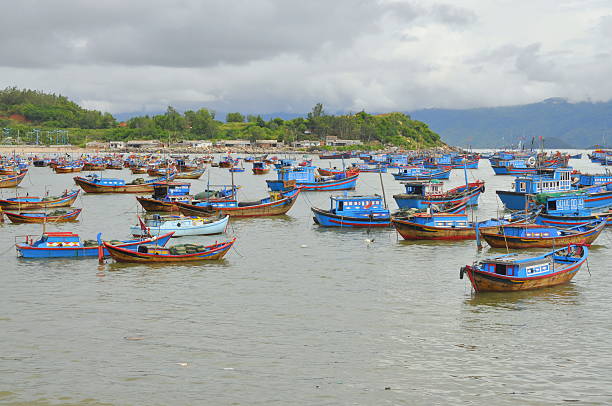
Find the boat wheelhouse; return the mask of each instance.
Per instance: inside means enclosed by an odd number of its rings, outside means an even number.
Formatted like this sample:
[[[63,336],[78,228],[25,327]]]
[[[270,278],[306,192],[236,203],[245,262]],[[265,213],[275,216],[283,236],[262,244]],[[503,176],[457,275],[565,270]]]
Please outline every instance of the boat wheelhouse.
[[[514,180],[514,191],[496,191],[496,193],[507,209],[514,210],[520,210],[525,208],[530,195],[542,193],[547,193],[566,192],[572,190],[571,168],[556,168],[552,174],[535,174],[520,176]]]
[[[330,210],[325,210],[313,207],[311,209],[314,215],[314,219],[315,223],[321,226],[332,227],[388,227],[390,224],[390,212],[384,205],[381,197],[377,195],[367,196],[330,196]]]

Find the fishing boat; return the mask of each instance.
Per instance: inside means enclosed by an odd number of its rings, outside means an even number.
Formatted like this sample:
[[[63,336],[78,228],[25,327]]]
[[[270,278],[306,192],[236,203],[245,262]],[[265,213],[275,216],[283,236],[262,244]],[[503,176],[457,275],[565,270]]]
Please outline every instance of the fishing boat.
[[[169,179],[165,177],[145,181],[144,179],[138,178],[128,183],[123,179],[111,178],[101,178],[96,175],[89,175],[86,177],[75,177],[73,178],[76,184],[82,188],[87,193],[136,193],[153,192],[154,186],[160,183],[167,182]]]
[[[28,223],[56,223],[76,221],[82,209],[76,209],[69,211],[58,209],[50,213],[40,212],[23,212],[19,213],[9,212],[3,212],[10,221],[17,224]]]
[[[466,202],[463,202],[453,208],[449,209],[442,207],[438,213],[431,210],[413,212],[413,210],[406,212],[399,212],[394,214],[391,220],[392,224],[400,235],[406,240],[477,240],[477,235],[479,230],[484,230],[506,224],[514,224],[526,222],[527,218],[523,217],[512,219],[501,218],[497,219],[493,218],[488,220],[480,221],[470,221],[465,211]],[[457,210],[456,207],[461,208],[463,205],[463,210]]]
[[[174,246],[169,248],[152,246],[140,245],[136,251],[113,245],[107,242],[103,242],[104,247],[110,254],[113,259],[118,262],[146,263],[185,262],[208,260],[218,260],[223,258],[235,242],[235,238],[231,240],[206,246],[191,244],[183,244],[179,246]]]
[[[58,165],[53,168],[55,172],[55,173],[59,174],[70,173],[81,172],[83,169],[83,163],[70,163],[66,164]]]
[[[230,173],[231,172],[236,172],[234,173],[241,172],[245,172],[245,168],[243,167],[233,166],[229,168]]]
[[[84,162],[83,166],[82,171],[102,171],[106,169],[106,163],[98,161],[86,161],[88,162]]]
[[[139,217],[139,224],[131,227],[130,230],[131,234],[136,237],[142,237],[154,235],[162,235],[172,231],[174,237],[202,235],[210,235],[223,233],[227,227],[229,216],[219,216],[215,218],[199,217],[190,217],[177,215],[163,216],[154,213],[152,216],[146,216],[143,222]]]
[[[134,174],[143,174],[147,173],[147,169],[148,170],[146,166],[131,166],[130,169],[131,173]]]
[[[80,192],[80,190],[73,190],[71,191],[65,191],[62,195],[58,196],[37,197],[33,196],[25,196],[5,199],[0,201],[0,207],[4,210],[8,209],[13,210],[38,209],[43,208],[68,207],[74,203]]]
[[[12,176],[0,177],[0,188],[10,188],[18,186],[22,181],[26,175],[27,174],[27,170],[23,170],[20,174]]]
[[[65,258],[94,257],[99,255],[99,244],[97,240],[87,240],[83,241],[79,235],[71,232],[44,232],[38,240],[34,240],[35,236],[25,236],[25,243],[16,243],[17,255],[24,258]],[[147,245],[154,244],[159,246],[163,246],[169,241],[172,236],[172,231],[170,233],[156,237],[141,239],[134,239],[121,241],[115,240],[110,241],[113,245],[121,248],[135,250],[141,245]],[[108,251],[104,250],[102,255],[109,255]]]
[[[444,182],[437,180],[427,180],[423,181],[402,182],[405,187],[406,193],[397,194],[393,196],[397,204],[400,209],[411,208],[425,209],[432,204],[456,204],[467,199],[467,205],[478,205],[478,201],[481,193],[485,192],[485,181],[479,181],[468,183],[467,187],[464,185],[456,187],[447,191],[443,190]]]
[[[586,224],[569,228],[561,228],[534,224],[512,225],[502,225],[498,227],[484,230],[480,230],[480,237],[486,241],[491,247],[498,248],[518,249],[529,248],[552,248],[564,246],[571,244],[592,244],[602,232],[606,225],[606,219],[604,218]]]
[[[377,195],[372,196],[334,196],[330,197],[330,209],[326,210],[314,207],[311,208],[314,215],[314,222],[320,226],[331,227],[390,227],[390,212],[384,205],[381,197]]]
[[[198,169],[187,172],[179,172],[175,175],[175,179],[199,179],[205,172],[205,168],[200,168],[202,169]]]
[[[608,221],[608,225],[612,225],[612,209],[605,211],[596,211],[585,207],[585,194],[556,194],[551,195],[547,194],[540,194],[535,197],[536,204],[542,205],[543,209],[536,218],[535,222],[542,225],[568,228],[571,227],[582,226],[605,217]]]
[[[189,195],[190,191],[190,184],[181,182],[167,182],[153,185],[153,193],[151,197],[138,196],[136,198],[146,212],[174,212],[179,210],[175,203],[177,201],[184,201],[191,202],[194,197]]]
[[[283,215],[289,211],[297,199],[301,188],[295,188],[287,191],[277,192],[274,191],[270,192],[270,196],[256,201],[239,202],[235,200],[229,200],[214,202],[203,202],[196,204],[192,204],[177,202],[180,211],[183,215],[190,216],[194,216],[209,215],[217,213],[223,215],[229,215],[233,217],[257,217]]]
[[[443,179],[449,179],[452,168],[438,169],[428,169],[421,167],[402,167],[404,168],[399,168],[397,173],[392,174],[395,180],[411,180],[409,181],[418,180]]]
[[[514,253],[487,258],[475,264],[462,267],[460,271],[460,279],[466,274],[476,292],[502,292],[528,290],[543,288],[569,283],[579,270],[582,265],[587,261],[589,250],[585,245],[570,245],[538,256],[527,256]]]
[[[273,191],[279,191],[285,188],[286,182],[295,181],[296,186],[300,187],[303,191],[323,191],[346,190],[354,190],[355,188],[359,173],[348,172],[328,177],[315,176],[315,167],[309,166],[307,167],[297,167],[277,169],[277,180],[266,180],[269,188]]]
[[[261,175],[269,173],[271,169],[269,165],[262,161],[258,161],[260,162],[253,162],[252,164],[252,168],[253,174],[257,175]]]

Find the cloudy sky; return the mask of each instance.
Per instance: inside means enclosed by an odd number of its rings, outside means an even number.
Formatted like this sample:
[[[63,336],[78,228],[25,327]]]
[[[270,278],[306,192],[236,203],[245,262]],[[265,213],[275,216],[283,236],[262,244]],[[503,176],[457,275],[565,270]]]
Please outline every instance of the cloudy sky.
[[[459,108],[533,103],[549,97],[565,97],[574,101],[602,101],[612,99],[612,0],[459,0],[446,2],[397,0],[116,0],[21,0],[12,2],[0,12],[0,86],[32,88],[66,95],[84,106],[114,113],[164,110],[168,104],[180,109],[206,107],[222,111],[240,111],[245,113],[304,112],[320,101],[328,111],[401,111],[432,107]]]

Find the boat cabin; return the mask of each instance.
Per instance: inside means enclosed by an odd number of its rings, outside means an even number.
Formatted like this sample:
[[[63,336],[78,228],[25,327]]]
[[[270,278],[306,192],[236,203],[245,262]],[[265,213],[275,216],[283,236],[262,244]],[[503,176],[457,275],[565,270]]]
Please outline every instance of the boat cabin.
[[[608,173],[604,174],[579,174],[578,186],[590,186],[612,182],[612,173]]]
[[[429,181],[424,181],[402,182],[404,185],[406,190],[406,194],[411,195],[421,196],[436,195],[442,195],[444,183],[442,181],[434,180]]]
[[[71,232],[48,232],[43,234],[41,238],[33,244],[33,246],[40,247],[61,247],[72,246],[74,247],[81,246],[81,241],[79,235]]]
[[[538,202],[545,198],[545,210],[547,214],[554,215],[569,216],[567,215],[587,216],[591,215],[591,211],[585,208],[584,193],[576,192],[578,193],[555,196],[540,195],[536,198]]]
[[[572,190],[572,183],[571,176],[572,168],[556,168],[552,174],[552,175],[535,174],[526,176],[520,176],[515,179],[515,192],[534,194],[550,192],[562,192]]]
[[[388,209],[384,207],[381,196],[376,195],[371,196],[334,196],[330,197],[331,208],[330,211],[338,216],[357,217],[389,217],[390,213]]]
[[[497,275],[519,277],[529,277],[541,275],[554,272],[554,264],[550,258],[541,258],[541,257],[529,259],[521,259],[513,254],[497,257],[483,261],[481,269],[485,272],[493,273]]]
[[[154,185],[154,189],[152,199],[159,199],[188,196],[190,192],[190,183],[178,182],[168,182],[170,183],[158,184]]]

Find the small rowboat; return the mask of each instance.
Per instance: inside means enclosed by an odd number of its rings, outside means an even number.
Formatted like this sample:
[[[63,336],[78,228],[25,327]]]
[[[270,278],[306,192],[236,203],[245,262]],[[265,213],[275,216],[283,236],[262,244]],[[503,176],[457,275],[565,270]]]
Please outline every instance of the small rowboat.
[[[40,197],[27,196],[11,198],[4,200],[0,200],[0,206],[3,209],[11,209],[15,210],[32,209],[59,207],[68,207],[72,205],[80,192],[80,190],[73,190],[69,192],[67,191],[60,196],[40,198]]]
[[[491,247],[516,249],[525,248],[551,248],[565,246],[572,244],[592,244],[601,233],[606,225],[606,219],[603,218],[586,225],[570,228],[561,228],[534,224],[514,225],[503,225],[498,227],[480,231],[480,235]]]
[[[137,251],[132,251],[127,249],[112,245],[107,242],[103,242],[104,247],[110,254],[113,259],[118,262],[147,263],[186,262],[209,260],[217,260],[223,258],[232,246],[236,239],[215,244],[208,246],[192,246],[172,247],[168,248],[140,245]]]
[[[187,217],[178,215],[162,216],[156,214],[145,218],[144,223],[133,226],[130,229],[131,234],[136,237],[142,237],[150,235],[162,235],[172,231],[174,232],[173,237],[220,234],[224,232],[228,224],[229,216],[220,216],[216,218]]]
[[[486,259],[478,263],[462,267],[460,271],[460,280],[466,273],[473,287],[476,292],[484,292],[488,291],[501,292],[538,289],[568,283],[575,275],[588,258],[588,247],[581,245],[570,245],[564,248],[557,249],[536,257],[522,257],[517,254],[507,254]]]
[[[15,187],[21,183],[27,173],[27,170],[23,170],[20,174],[13,176],[1,177],[0,180],[0,188],[10,188]]]
[[[55,223],[75,221],[83,209],[77,209],[67,212],[63,210],[59,210],[49,213],[40,212],[22,213],[4,212],[4,213],[10,221],[17,224],[28,223]]]

